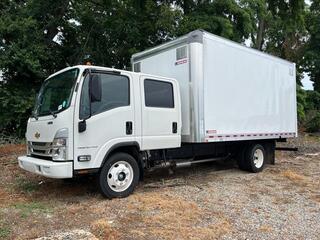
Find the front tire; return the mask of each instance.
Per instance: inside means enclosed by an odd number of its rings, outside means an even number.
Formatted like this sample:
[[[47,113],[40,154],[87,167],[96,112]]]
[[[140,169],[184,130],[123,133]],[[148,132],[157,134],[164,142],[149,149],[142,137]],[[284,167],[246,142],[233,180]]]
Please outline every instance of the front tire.
[[[116,153],[107,159],[98,176],[98,183],[101,193],[106,197],[110,199],[115,198],[121,198],[129,196],[133,192],[136,185],[138,184],[140,172],[139,171],[139,167],[137,161],[130,155],[126,153]]]

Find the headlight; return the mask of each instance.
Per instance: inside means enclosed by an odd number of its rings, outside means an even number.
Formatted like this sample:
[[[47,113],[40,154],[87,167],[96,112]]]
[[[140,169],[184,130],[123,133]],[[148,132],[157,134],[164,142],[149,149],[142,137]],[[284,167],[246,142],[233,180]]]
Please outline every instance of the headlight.
[[[53,142],[53,146],[60,147],[64,147],[66,146],[67,138],[55,138]]]
[[[68,130],[66,129],[60,129],[56,134],[52,144],[52,160],[57,161],[63,161],[67,160],[67,150],[68,134]]]
[[[67,139],[65,138],[55,138],[52,145],[52,160],[57,161],[63,161],[67,160]]]

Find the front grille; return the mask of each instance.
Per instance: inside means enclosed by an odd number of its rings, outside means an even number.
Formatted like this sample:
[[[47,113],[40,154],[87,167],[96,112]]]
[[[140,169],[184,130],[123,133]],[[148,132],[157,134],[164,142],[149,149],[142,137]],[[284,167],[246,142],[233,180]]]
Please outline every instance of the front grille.
[[[45,146],[49,143],[45,142],[32,142],[30,143],[34,146]]]
[[[50,142],[28,142],[28,144],[30,152],[31,155],[37,157],[45,159],[51,158],[52,160],[52,143]]]
[[[33,149],[33,153],[46,154],[46,151],[45,150],[41,150]]]
[[[48,156],[44,156],[40,155],[42,156],[38,155],[32,154],[29,156],[34,157],[39,159],[48,160],[52,161],[52,157]]]

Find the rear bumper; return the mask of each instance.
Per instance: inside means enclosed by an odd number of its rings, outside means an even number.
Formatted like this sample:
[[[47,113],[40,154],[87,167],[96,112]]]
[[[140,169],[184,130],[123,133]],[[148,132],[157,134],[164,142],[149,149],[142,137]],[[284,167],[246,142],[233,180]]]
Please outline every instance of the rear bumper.
[[[19,157],[18,158],[19,166],[23,169],[30,172],[50,178],[57,178],[61,179],[68,178],[72,178],[73,176],[73,167],[72,162],[56,162],[45,160],[35,158],[26,156],[21,156]]]

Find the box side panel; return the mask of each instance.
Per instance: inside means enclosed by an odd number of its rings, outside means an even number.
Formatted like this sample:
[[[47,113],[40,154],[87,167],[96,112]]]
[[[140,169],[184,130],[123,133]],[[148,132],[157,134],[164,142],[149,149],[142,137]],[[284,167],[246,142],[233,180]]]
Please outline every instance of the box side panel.
[[[190,139],[190,98],[189,65],[189,56],[188,44],[184,43],[180,45],[178,45],[172,48],[162,50],[162,51],[154,54],[150,54],[146,57],[141,58],[137,61],[133,60],[133,64],[140,62],[140,68],[141,72],[149,74],[157,75],[165,77],[174,78],[178,81],[180,89],[181,100],[182,122],[182,139]],[[177,60],[177,48],[180,48],[184,46],[186,47],[186,57]],[[161,119],[158,120],[161,121]]]
[[[206,134],[205,141],[225,141],[255,139],[275,138],[295,136],[297,131],[296,126],[296,93],[295,68],[294,64],[289,63],[276,58],[269,57],[265,57],[237,46],[226,44],[222,40],[217,41],[211,38],[204,37],[204,122]]]

